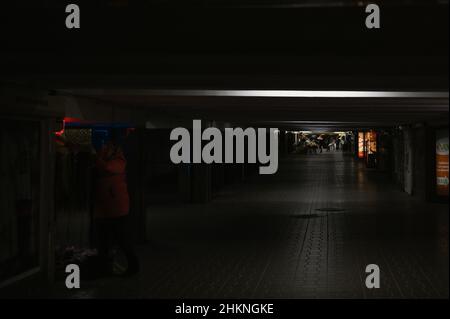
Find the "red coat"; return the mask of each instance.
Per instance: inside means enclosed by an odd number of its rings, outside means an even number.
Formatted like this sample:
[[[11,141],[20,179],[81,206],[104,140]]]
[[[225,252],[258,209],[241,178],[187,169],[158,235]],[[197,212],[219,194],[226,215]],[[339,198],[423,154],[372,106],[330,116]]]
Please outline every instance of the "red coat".
[[[115,218],[128,215],[129,211],[129,196],[127,187],[125,170],[126,166],[126,161],[121,150],[117,150],[110,158],[106,157],[107,150],[104,147],[98,154],[96,162],[96,177],[94,207],[94,218]]]

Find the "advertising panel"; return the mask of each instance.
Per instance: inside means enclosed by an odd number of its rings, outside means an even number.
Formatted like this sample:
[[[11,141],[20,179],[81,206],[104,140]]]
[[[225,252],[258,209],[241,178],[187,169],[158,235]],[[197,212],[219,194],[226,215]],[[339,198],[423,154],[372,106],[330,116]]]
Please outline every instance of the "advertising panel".
[[[358,158],[362,159],[363,158],[365,157],[365,133],[363,132],[359,132],[358,135]]]
[[[448,130],[446,129],[436,131],[436,192],[438,196],[448,196],[449,192],[449,147]]]

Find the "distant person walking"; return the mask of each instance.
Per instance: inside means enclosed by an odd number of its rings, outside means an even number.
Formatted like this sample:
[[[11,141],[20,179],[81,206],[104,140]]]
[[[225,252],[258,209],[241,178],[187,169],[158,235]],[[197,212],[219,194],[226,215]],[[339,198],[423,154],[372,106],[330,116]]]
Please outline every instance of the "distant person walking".
[[[334,151],[336,148],[336,142],[334,138],[332,138],[330,144],[329,142],[329,147],[330,151]]]

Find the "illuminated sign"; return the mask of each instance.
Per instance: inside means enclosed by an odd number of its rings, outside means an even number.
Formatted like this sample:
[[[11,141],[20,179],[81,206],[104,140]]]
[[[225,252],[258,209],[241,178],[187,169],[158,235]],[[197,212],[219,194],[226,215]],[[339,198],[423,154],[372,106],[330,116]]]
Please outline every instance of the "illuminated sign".
[[[377,150],[377,136],[376,132],[372,131],[366,134],[367,138],[366,145],[367,150],[367,154],[376,154]]]
[[[438,196],[448,196],[449,192],[449,147],[448,130],[438,130],[436,136],[436,192]]]
[[[365,133],[363,132],[359,132],[358,135],[358,158],[362,159],[363,158],[365,157]]]

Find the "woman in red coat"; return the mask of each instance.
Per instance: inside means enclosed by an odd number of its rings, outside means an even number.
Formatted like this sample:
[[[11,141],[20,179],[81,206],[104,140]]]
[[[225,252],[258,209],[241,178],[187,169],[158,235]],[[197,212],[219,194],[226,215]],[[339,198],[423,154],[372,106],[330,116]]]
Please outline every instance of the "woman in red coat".
[[[110,141],[98,154],[96,160],[96,180],[95,191],[94,218],[117,218],[129,215],[129,198],[126,180],[126,161],[120,147],[115,145]]]
[[[126,161],[121,148],[118,143],[117,133],[113,133],[110,140],[97,155],[95,167],[96,173],[96,178],[94,200],[94,216],[98,238],[98,252],[101,262],[110,269],[106,269],[112,272],[110,255],[112,246],[115,244],[123,251],[127,259],[128,266],[125,274],[130,275],[137,273],[139,270],[139,265],[137,257],[134,251],[130,240],[129,221],[129,197],[126,180]]]

